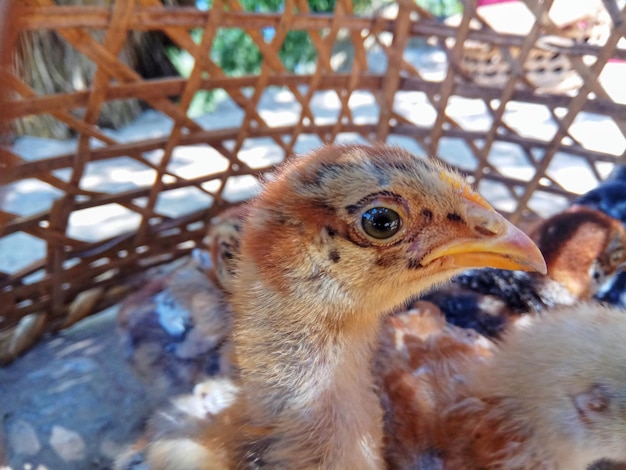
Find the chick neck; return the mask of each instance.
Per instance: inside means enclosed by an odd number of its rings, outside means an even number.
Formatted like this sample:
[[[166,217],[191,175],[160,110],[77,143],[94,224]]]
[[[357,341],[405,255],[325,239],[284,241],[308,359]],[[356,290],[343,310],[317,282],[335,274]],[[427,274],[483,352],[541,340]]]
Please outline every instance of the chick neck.
[[[300,249],[300,253],[267,266],[258,265],[243,256],[237,283],[247,288],[237,290],[233,302],[237,312],[234,328],[234,338],[243,396],[247,407],[248,419],[256,426],[270,429],[262,460],[270,467],[382,468],[382,414],[371,371],[372,357],[377,343],[380,313],[351,294],[327,273],[319,269],[315,262]]]

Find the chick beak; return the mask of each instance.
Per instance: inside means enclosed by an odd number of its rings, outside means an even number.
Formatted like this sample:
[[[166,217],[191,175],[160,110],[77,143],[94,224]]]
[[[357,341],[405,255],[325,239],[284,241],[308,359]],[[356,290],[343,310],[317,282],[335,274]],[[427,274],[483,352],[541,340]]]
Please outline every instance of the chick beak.
[[[470,237],[463,236],[447,242],[431,251],[421,262],[425,265],[436,260],[440,260],[450,267],[467,268],[480,268],[487,267],[511,270],[535,271],[546,275],[547,269],[544,258],[537,246],[529,237],[489,206],[480,204],[467,200],[468,208],[465,220],[473,233]]]

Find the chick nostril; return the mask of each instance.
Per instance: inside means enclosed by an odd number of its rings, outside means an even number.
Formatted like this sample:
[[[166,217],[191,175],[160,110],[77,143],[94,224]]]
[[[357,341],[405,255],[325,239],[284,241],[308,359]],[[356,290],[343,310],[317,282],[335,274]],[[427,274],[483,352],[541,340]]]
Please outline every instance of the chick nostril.
[[[604,397],[594,397],[593,399],[589,401],[588,405],[589,409],[597,412],[604,411],[608,408],[608,400]]]
[[[474,230],[478,233],[484,236],[496,236],[502,233],[503,229],[503,225],[497,219],[486,217],[474,217]]]
[[[474,228],[475,231],[482,235],[489,236],[495,236],[499,233],[498,232],[495,228],[496,227],[491,227],[484,225],[475,225]]]
[[[482,207],[476,206],[471,206],[467,212],[466,216],[469,226],[478,234],[482,236],[489,237],[499,236],[506,230],[505,225],[506,225],[500,217],[494,215],[493,210],[489,211]]]

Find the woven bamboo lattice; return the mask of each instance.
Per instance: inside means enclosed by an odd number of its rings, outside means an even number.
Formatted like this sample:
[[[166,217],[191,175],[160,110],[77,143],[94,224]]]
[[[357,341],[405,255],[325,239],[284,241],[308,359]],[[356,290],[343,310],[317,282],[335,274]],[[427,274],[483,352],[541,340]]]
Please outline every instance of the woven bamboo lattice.
[[[165,8],[159,0],[116,0],[111,7],[57,5],[51,0],[24,0],[12,3],[3,0],[0,83],[3,129],[10,130],[15,120],[46,113],[77,134],[71,146],[36,158],[21,152],[6,135],[0,153],[0,249],[7,250],[27,239],[43,253],[36,261],[7,269],[0,278],[0,362],[14,358],[44,332],[63,328],[120,300],[131,277],[186,254],[202,239],[209,217],[234,201],[230,189],[270,170],[274,164],[300,150],[332,141],[389,141],[406,145],[419,152],[436,155],[466,172],[486,197],[515,222],[541,214],[537,202],[554,201],[554,206],[572,199],[572,190],[553,168],[577,161],[577,176],[599,181],[615,162],[623,161],[626,144],[626,101],[611,95],[602,72],[625,59],[626,14],[618,2],[604,1],[602,21],[577,23],[582,28],[604,28],[597,41],[571,34],[572,25],[557,25],[548,13],[553,1],[525,0],[526,10],[534,19],[526,35],[496,32],[470,1],[465,2],[464,14],[455,25],[443,24],[408,0],[384,10],[384,15],[355,16],[350,1],[338,0],[333,15],[310,14],[306,0],[287,0],[280,15],[245,12],[236,0],[214,1],[210,11],[188,8]],[[15,36],[50,30],[96,65],[88,89],[39,96],[10,65]],[[190,76],[146,80],[118,58],[130,31],[161,31],[195,60]],[[168,132],[123,139],[96,126],[105,102],[136,99],[171,119]],[[264,57],[260,73],[253,76],[228,77],[210,55],[219,28],[242,28]],[[317,51],[317,63],[312,73],[290,73],[279,57],[279,49],[290,30],[305,30]],[[196,92],[221,89],[239,122],[220,125],[220,106],[211,120],[191,119],[187,111]],[[536,57],[558,60],[558,71],[580,79],[566,94],[556,88],[539,90],[529,73]],[[48,204],[35,199],[31,209],[20,212],[10,205],[16,193],[28,196],[28,184],[48,189]],[[121,185],[99,186],[97,178],[128,162],[142,178],[131,176]],[[545,123],[539,134],[527,131],[531,123],[514,120],[519,106],[536,109]],[[580,116],[597,120],[600,136],[592,146],[578,138]],[[439,74],[413,58],[416,45],[440,52]],[[119,228],[93,210],[109,208],[128,216]],[[202,171],[184,171],[179,161],[188,153],[203,162]],[[483,120],[468,121],[460,102],[483,110]],[[169,211],[168,198],[177,194],[196,202]],[[496,86],[489,86],[490,64],[505,61]],[[76,235],[75,226],[85,219],[93,229],[88,236]],[[507,155],[514,155],[525,171],[506,169]],[[332,110],[321,113],[314,103],[329,99]],[[275,108],[263,105],[268,96],[280,97]],[[203,29],[201,42],[193,42],[191,30]],[[279,112],[283,107],[292,111],[285,119]],[[479,80],[481,62],[486,68]]]

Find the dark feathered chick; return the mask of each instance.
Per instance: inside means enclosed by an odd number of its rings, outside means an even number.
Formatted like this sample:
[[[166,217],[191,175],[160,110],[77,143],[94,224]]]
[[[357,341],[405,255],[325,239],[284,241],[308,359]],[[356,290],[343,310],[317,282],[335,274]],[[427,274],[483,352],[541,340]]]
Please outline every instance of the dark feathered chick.
[[[283,167],[252,204],[244,225],[239,260],[231,296],[234,312],[233,337],[237,369],[235,402],[198,428],[195,424],[170,426],[148,445],[147,454],[151,468],[275,468],[378,469],[384,466],[382,451],[382,411],[372,375],[372,364],[383,315],[415,294],[469,267],[490,266],[504,268],[545,270],[542,257],[530,240],[491,208],[457,176],[432,160],[420,159],[399,148],[380,146],[327,146]]]
[[[614,169],[610,176],[596,188],[575,200],[573,204],[574,208],[582,206],[599,210],[616,219],[626,226],[626,165],[618,165]],[[597,295],[598,300],[611,304],[626,308],[626,273],[622,270],[613,277],[602,287]]]
[[[383,343],[376,369],[380,375],[385,415],[387,464],[390,469],[432,469],[461,470],[472,469],[583,470],[599,459],[626,460],[626,366],[626,314],[592,303],[559,308],[548,315],[530,317],[528,322],[509,329],[497,346],[474,332],[450,325],[427,303],[418,305],[418,309],[391,318],[383,331]]]
[[[198,250],[188,262],[168,274],[158,276],[137,292],[131,295],[122,303],[118,316],[118,329],[129,352],[129,359],[134,371],[148,386],[148,392],[167,396],[189,390],[200,380],[218,372],[220,368],[220,358],[219,349],[230,329],[230,310],[223,291],[207,278],[206,263],[209,254]]]
[[[474,329],[482,334],[497,338],[507,327],[510,322],[519,319],[524,313],[535,313],[559,305],[568,305],[577,301],[591,299],[608,277],[614,274],[626,261],[626,232],[619,222],[599,211],[578,207],[556,215],[539,224],[532,237],[543,254],[547,265],[547,274],[491,269],[469,271],[455,278],[450,285],[434,291],[422,297],[438,306],[449,321],[458,326]]]
[[[229,374],[231,365],[230,343],[227,339],[231,326],[232,316],[227,294],[230,290],[234,273],[241,223],[246,211],[245,207],[235,207],[225,211],[213,220],[207,234],[208,252],[196,248],[187,263],[167,274],[158,276],[122,303],[118,317],[119,330],[129,350],[131,364],[141,379],[150,385],[150,391],[167,396],[189,390],[197,383],[217,373]]]

